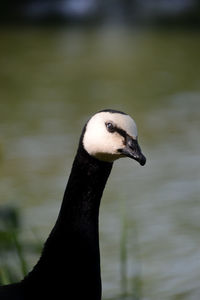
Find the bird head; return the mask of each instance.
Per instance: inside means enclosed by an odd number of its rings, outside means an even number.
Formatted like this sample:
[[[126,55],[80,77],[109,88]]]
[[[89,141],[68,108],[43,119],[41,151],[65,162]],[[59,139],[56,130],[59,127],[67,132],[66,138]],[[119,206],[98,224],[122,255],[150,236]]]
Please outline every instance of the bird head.
[[[118,111],[112,110],[104,110],[99,112],[92,116],[86,125],[85,131],[82,142],[85,150],[92,156],[98,159],[103,161],[112,162],[122,157],[128,157],[133,159],[139,162],[143,166],[146,162],[146,157],[142,154],[141,149],[138,143],[138,138],[137,127],[133,119],[128,115],[124,113]]]

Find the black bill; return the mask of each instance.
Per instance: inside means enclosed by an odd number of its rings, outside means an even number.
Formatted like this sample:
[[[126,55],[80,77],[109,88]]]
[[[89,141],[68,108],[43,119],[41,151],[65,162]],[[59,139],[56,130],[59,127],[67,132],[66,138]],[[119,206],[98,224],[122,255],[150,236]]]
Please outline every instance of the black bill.
[[[140,165],[144,166],[146,162],[146,159],[142,152],[137,140],[132,138],[129,136],[127,136],[126,139],[125,147],[122,149],[117,150],[124,155],[131,158],[139,162],[140,164]]]

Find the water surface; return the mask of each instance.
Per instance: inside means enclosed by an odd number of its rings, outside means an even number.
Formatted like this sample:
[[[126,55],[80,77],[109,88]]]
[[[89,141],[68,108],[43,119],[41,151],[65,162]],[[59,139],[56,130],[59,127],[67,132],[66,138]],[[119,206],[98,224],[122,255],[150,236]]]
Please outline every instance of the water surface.
[[[121,288],[126,288],[131,294],[136,278],[140,280],[142,300],[200,299],[200,219],[199,182],[200,168],[199,149],[200,73],[200,37],[198,32],[109,29],[84,30],[72,29],[61,29],[5,28],[0,31],[1,42],[0,58],[0,205],[12,204],[20,208],[22,212],[23,229],[21,239],[25,241],[35,239],[34,232],[44,241],[56,219],[82,128],[89,116],[100,109],[109,108],[119,109],[128,113],[136,120],[139,130],[139,140],[147,159],[147,164],[144,168],[127,158],[116,162],[103,197],[100,214],[100,234],[103,287],[105,299],[121,293]],[[120,262],[123,258],[124,244],[126,244],[127,272],[128,282],[122,283],[121,278]],[[30,254],[27,258],[31,269],[38,258]],[[13,263],[17,269],[17,264],[10,258]]]

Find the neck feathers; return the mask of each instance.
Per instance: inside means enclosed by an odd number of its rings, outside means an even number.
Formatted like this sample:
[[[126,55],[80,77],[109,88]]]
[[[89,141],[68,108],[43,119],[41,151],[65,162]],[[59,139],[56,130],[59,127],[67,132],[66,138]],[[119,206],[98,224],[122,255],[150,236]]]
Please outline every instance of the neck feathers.
[[[91,300],[101,300],[100,256],[99,251],[99,237],[98,224],[99,208],[100,202],[104,188],[112,168],[112,163],[102,162],[91,156],[86,152],[80,142],[77,154],[74,161],[57,221],[50,235],[45,244],[42,255],[38,263],[33,270],[22,282],[30,292],[30,288],[36,285],[39,294],[43,292],[44,295],[58,295],[58,293],[64,297],[76,300],[84,299]]]

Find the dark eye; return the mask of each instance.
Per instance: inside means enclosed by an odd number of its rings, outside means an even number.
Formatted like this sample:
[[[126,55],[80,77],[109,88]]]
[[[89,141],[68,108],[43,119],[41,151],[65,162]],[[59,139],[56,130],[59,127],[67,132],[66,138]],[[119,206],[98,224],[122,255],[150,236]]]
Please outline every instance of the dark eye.
[[[108,122],[107,124],[106,122],[106,127],[108,131],[112,133],[113,131],[114,133],[114,127],[112,123]]]

